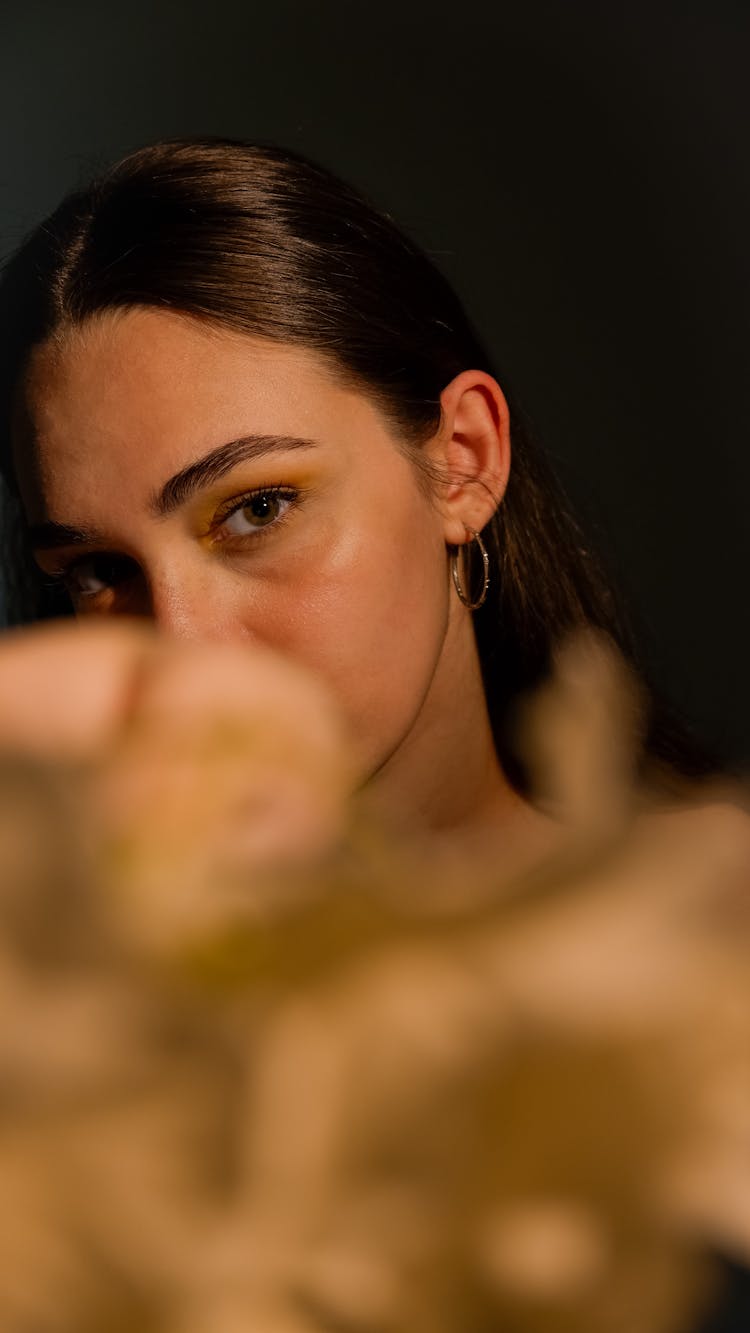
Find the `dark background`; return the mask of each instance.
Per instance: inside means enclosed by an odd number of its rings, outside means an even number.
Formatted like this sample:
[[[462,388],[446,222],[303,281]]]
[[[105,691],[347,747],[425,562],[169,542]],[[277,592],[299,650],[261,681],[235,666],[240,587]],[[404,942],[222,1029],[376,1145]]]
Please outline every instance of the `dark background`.
[[[630,601],[657,679],[696,724],[699,734],[726,754],[750,765],[747,500],[750,483],[746,362],[750,308],[750,76],[750,3],[580,0],[489,5],[389,0],[374,7],[349,0],[250,0],[133,0],[118,10],[79,0],[33,3],[2,11],[0,62],[0,252],[6,253],[65,191],[114,156],[154,138],[209,132],[274,141],[303,151],[360,185],[426,248],[452,279],[497,358],[499,377],[520,396],[570,493],[594,529]]]

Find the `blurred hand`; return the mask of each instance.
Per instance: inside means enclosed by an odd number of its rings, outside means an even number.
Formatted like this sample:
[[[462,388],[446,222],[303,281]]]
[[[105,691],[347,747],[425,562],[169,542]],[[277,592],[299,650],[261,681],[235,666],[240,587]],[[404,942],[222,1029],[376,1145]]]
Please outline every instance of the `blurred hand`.
[[[0,751],[75,768],[87,776],[81,798],[90,805],[84,819],[123,884],[151,901],[152,913],[162,911],[168,883],[172,883],[182,911],[211,912],[211,896],[198,891],[209,876],[229,885],[241,878],[247,891],[247,870],[271,869],[309,860],[333,845],[342,828],[353,776],[340,719],[322,684],[300,666],[267,649],[222,643],[184,643],[162,638],[137,621],[93,624],[53,624],[8,634],[0,645]]]

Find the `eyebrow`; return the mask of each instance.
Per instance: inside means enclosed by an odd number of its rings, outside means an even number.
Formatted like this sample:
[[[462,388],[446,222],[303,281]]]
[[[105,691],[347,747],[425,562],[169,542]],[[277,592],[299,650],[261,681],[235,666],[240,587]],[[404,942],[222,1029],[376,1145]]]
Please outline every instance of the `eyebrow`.
[[[100,544],[104,538],[98,530],[90,528],[80,528],[52,521],[46,521],[39,524],[31,525],[28,531],[31,548],[36,551],[49,550],[66,546],[91,545]]]
[[[316,441],[303,437],[253,434],[230,441],[215,448],[171,477],[151,499],[148,507],[156,517],[165,517],[181,506],[198,490],[218,480],[240,463],[275,453],[316,447]],[[95,528],[74,526],[49,520],[29,527],[29,538],[32,549],[38,551],[55,549],[61,547],[99,545],[105,540],[103,534]]]
[[[175,474],[150,501],[150,509],[157,517],[165,517],[181,506],[198,490],[218,480],[237,465],[269,454],[294,450],[316,448],[316,442],[310,439],[291,436],[261,435],[248,435],[221,445]]]

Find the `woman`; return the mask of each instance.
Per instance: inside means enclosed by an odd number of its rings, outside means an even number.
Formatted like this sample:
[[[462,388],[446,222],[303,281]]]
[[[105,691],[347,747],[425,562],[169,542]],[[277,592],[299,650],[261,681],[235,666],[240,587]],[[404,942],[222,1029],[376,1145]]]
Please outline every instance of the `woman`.
[[[272,648],[328,685],[348,727],[359,779],[387,815],[413,829],[502,832],[514,818],[544,840],[545,820],[527,800],[527,775],[513,748],[514,703],[546,675],[559,642],[576,626],[599,626],[632,659],[629,640],[601,572],[453,292],[431,262],[383,215],[345,184],[295,153],[266,146],[209,140],[160,144],[132,154],[67,201],[34,233],[7,268],[0,291],[4,432],[2,465],[35,566],[17,557],[12,617],[20,622],[68,609],[85,618],[146,617],[173,637]],[[62,695],[74,705],[68,751],[88,744],[79,719],[85,711],[97,736],[117,707],[108,684],[149,645],[83,638],[58,658]],[[668,785],[708,769],[654,706],[644,744],[644,775]],[[283,718],[286,680],[259,652],[260,666],[246,688],[254,707]],[[80,662],[98,651],[98,695],[75,696]],[[292,726],[300,731],[317,700],[292,673],[286,697],[301,688]],[[22,647],[0,660],[0,698]],[[44,747],[51,718],[65,722],[58,695],[43,714]],[[41,692],[31,684],[26,692],[38,712]],[[155,690],[164,712],[165,676]],[[173,700],[175,678],[167,673],[166,695]],[[190,682],[177,707],[190,706]]]
[[[50,587],[64,591],[78,616],[147,616],[173,635],[259,642],[296,659],[332,686],[355,741],[359,773],[389,812],[421,827],[497,826],[521,808],[526,778],[512,747],[513,703],[544,676],[560,638],[577,625],[598,625],[632,655],[609,588],[452,291],[427,257],[354,190],[297,154],[266,146],[208,140],[158,144],[130,155],[65,203],[27,241],[6,271],[1,296],[6,440],[2,467],[20,502],[31,552],[43,578],[32,615],[50,608]],[[700,771],[655,711],[646,746],[653,774],[663,764]]]

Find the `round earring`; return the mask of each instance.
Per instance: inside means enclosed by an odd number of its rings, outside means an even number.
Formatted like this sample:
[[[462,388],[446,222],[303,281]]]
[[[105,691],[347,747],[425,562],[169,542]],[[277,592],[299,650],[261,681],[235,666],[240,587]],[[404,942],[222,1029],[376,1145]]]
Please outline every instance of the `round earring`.
[[[483,580],[482,587],[476,600],[472,601],[466,594],[462,588],[458,569],[459,553],[458,549],[452,554],[450,560],[453,582],[460,600],[468,609],[473,611],[482,606],[486,598],[490,580],[489,569],[489,557],[485,546],[479,533],[471,528],[466,528],[467,532],[471,534],[472,540],[476,542],[481,554],[483,566]]]

